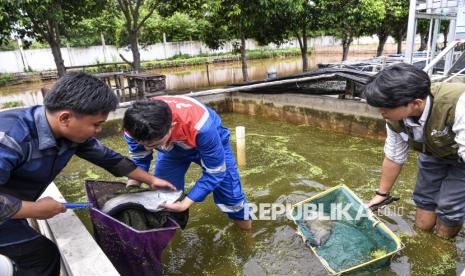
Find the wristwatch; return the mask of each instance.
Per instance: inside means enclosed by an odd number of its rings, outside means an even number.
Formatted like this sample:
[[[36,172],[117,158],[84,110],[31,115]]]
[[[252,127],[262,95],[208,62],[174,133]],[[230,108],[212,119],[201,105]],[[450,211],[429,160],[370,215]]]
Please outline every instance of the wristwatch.
[[[377,195],[385,197],[389,197],[390,193],[389,192],[385,193],[382,193],[377,190],[375,192],[376,196]]]

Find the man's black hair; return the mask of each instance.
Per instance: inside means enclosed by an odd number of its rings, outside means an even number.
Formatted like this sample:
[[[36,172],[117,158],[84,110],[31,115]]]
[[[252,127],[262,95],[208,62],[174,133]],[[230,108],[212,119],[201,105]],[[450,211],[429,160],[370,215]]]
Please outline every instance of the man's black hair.
[[[137,101],[125,111],[123,122],[123,127],[128,133],[131,136],[137,141],[148,142],[161,139],[167,134],[171,127],[172,123],[172,113],[167,103],[160,100],[147,100],[143,101]]]
[[[68,72],[56,82],[47,94],[44,100],[44,105],[49,112],[54,112],[68,109],[82,115],[92,115],[109,113],[117,108],[118,104],[118,99],[117,97],[110,87],[100,80],[89,74],[81,72]]]
[[[431,92],[431,82],[429,76],[422,70],[412,65],[404,63],[399,63],[388,67],[374,76],[373,80],[364,87],[364,95],[368,104],[375,107],[394,108],[406,105],[416,99],[426,99]]]

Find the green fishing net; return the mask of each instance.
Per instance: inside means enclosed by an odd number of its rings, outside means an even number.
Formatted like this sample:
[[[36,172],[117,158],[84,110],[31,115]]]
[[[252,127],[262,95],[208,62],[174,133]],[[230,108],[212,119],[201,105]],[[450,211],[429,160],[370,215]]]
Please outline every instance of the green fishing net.
[[[400,250],[400,240],[365,208],[356,196],[345,186],[341,185],[329,192],[323,192],[321,196],[316,196],[309,200],[295,205],[292,214],[297,225],[298,231],[308,246],[312,247],[322,263],[333,273],[339,273],[369,265],[373,268],[388,264],[392,254]],[[321,223],[326,227],[319,229]],[[324,235],[324,239],[319,238]],[[323,240],[321,243],[315,242]],[[307,212],[304,210],[312,210]]]

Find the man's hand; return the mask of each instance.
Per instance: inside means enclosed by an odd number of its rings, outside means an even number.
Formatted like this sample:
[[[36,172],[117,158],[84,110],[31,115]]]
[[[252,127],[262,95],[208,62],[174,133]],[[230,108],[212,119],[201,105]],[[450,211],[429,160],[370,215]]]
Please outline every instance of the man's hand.
[[[47,219],[51,218],[60,213],[66,212],[66,207],[65,209],[64,204],[57,201],[50,197],[42,198],[35,202],[23,201],[20,210],[12,218],[19,219],[24,218]]]
[[[66,212],[66,207],[65,209],[64,204],[57,201],[50,197],[40,198],[36,203],[36,207],[38,212],[36,217],[34,218],[43,219],[48,219],[60,213],[62,213]]]
[[[191,207],[194,203],[195,202],[187,197],[186,197],[181,201],[180,201],[170,204],[165,203],[160,205],[160,207],[164,208],[168,211],[175,212],[182,212],[186,210]]]
[[[370,201],[367,205],[366,203],[366,207],[369,208],[374,205],[377,204],[378,204],[387,199],[388,197],[385,196],[375,195]]]
[[[153,176],[150,182],[146,184],[148,184],[152,189],[165,189],[176,190],[176,187],[169,182],[157,177]]]
[[[382,193],[387,193],[392,190],[392,188],[402,168],[402,164],[398,164],[391,160],[386,156],[383,161],[380,181],[380,185],[378,191]],[[388,198],[388,196],[375,195],[370,201],[369,203],[365,205],[368,208],[376,204],[380,203]]]
[[[21,202],[21,209],[11,218],[18,219],[27,218],[44,219],[48,219],[66,211],[65,205],[48,196],[35,201],[37,202],[25,201]]]
[[[143,170],[139,168],[137,168],[131,172],[126,176],[130,177],[133,181],[132,180],[131,183],[136,183],[136,181],[139,183],[145,183],[149,185],[152,189],[165,189],[176,190],[176,187],[169,182],[149,174]],[[128,180],[127,187],[130,183]]]

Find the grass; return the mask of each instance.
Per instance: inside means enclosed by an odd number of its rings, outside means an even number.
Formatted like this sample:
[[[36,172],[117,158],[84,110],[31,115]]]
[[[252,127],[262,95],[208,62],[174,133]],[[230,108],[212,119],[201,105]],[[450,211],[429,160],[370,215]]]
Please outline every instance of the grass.
[[[14,81],[15,77],[14,78],[14,74],[6,73],[0,73],[0,86],[4,86]]]
[[[0,108],[2,109],[9,108],[20,107],[24,105],[22,101],[9,101],[11,102],[7,102],[0,104]]]
[[[141,69],[144,70],[170,68],[189,66],[202,65],[211,62],[218,62],[234,60],[240,60],[240,54],[231,52],[230,53],[214,54],[203,54],[196,56],[191,56],[187,54],[178,54],[170,58],[165,60],[145,61],[141,63]],[[276,49],[264,48],[257,50],[250,50],[246,52],[247,59],[250,60],[272,58],[281,57],[296,56],[301,55],[300,48]],[[107,72],[115,71],[115,66],[113,65],[100,66],[96,63],[96,67],[86,68],[85,71],[90,73]],[[130,71],[131,67],[127,64],[117,64],[117,70],[121,71]],[[313,49],[309,49],[308,52],[310,55]]]

